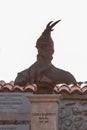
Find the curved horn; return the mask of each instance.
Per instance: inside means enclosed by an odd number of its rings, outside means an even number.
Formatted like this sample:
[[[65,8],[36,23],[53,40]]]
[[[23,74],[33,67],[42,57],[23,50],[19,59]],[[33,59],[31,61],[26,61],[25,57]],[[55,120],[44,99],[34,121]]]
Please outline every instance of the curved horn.
[[[57,23],[61,21],[62,20],[59,20],[55,22],[50,26],[51,28],[52,29]]]
[[[47,25],[46,28],[42,34],[45,35],[50,34],[51,30],[52,31],[54,30],[52,29],[57,23],[61,21],[62,20],[59,20],[53,23],[52,22],[54,21],[50,21]]]
[[[47,25],[46,28],[49,28],[51,23],[54,21],[50,21]]]

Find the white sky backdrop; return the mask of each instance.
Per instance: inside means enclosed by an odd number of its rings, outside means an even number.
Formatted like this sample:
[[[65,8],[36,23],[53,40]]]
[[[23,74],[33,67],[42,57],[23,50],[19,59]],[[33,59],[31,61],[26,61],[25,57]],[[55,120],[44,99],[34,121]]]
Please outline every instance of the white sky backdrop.
[[[4,81],[8,82],[15,79],[17,73],[31,66],[36,60],[37,51],[35,47],[36,41],[39,37],[45,28],[47,23],[52,20],[55,21],[61,19],[62,21],[54,27],[54,31],[52,33],[52,37],[54,41],[55,52],[53,56],[54,57],[52,63],[58,68],[60,68],[71,72],[75,77],[77,81],[87,81],[87,58],[86,60],[87,54],[87,0],[0,0],[0,80],[4,80]]]

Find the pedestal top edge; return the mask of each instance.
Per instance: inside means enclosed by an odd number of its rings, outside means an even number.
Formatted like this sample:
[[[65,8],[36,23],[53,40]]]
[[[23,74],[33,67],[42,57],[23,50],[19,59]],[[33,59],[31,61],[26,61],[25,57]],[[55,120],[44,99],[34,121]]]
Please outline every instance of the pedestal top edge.
[[[29,100],[29,101],[34,102],[50,102],[59,101],[62,97],[62,95],[60,94],[35,94],[27,96]]]

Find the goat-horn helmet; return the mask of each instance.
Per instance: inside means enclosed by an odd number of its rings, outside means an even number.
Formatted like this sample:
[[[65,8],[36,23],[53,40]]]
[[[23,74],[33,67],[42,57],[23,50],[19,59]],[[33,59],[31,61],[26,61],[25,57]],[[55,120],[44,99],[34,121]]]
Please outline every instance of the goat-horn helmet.
[[[53,27],[59,22],[62,20],[59,20],[53,23],[52,22],[54,21],[50,21],[47,25],[46,28],[40,37],[37,39],[36,46],[38,48],[43,45],[40,44],[46,45],[47,43],[49,46],[49,44],[53,45],[53,41],[51,37],[51,31],[53,31]]]

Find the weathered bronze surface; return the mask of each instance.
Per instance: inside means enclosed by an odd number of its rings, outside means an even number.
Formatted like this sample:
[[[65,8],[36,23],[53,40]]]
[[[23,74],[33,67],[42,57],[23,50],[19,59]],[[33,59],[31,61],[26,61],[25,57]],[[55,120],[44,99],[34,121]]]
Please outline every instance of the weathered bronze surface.
[[[28,84],[36,84],[37,86],[37,93],[52,93],[53,91],[54,86],[57,84],[62,83],[71,84],[71,83],[75,84],[76,82],[75,78],[74,77],[71,73],[61,69],[55,67],[51,62],[53,58],[52,56],[54,52],[54,43],[51,37],[51,31],[53,31],[53,27],[59,22],[61,21],[59,20],[53,23],[53,21],[49,22],[46,27],[46,28],[42,34],[39,38],[36,43],[36,47],[38,51],[37,57],[37,61],[33,64],[27,69],[19,73],[18,74],[15,80],[15,85],[24,86]]]

